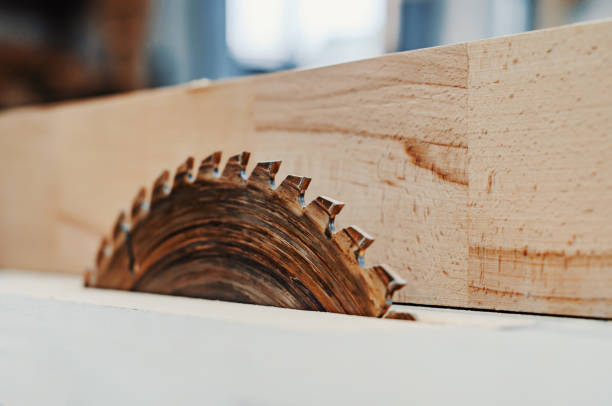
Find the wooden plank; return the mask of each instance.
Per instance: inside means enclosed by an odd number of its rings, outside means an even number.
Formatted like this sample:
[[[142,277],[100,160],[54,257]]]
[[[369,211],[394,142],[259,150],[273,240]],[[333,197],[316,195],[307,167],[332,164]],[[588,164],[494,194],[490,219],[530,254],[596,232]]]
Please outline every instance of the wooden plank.
[[[108,231],[119,209],[126,207],[140,185],[148,185],[165,168],[175,168],[188,154],[201,158],[218,148],[231,155],[244,149],[252,151],[254,160],[283,159],[279,179],[290,172],[314,178],[307,199],[323,193],[348,203],[338,219],[339,227],[355,223],[378,238],[365,258],[368,263],[387,262],[409,282],[399,297],[401,302],[603,317],[612,317],[612,271],[609,258],[612,240],[605,227],[612,205],[609,178],[612,153],[610,113],[612,102],[612,78],[605,70],[612,54],[612,22],[600,22],[540,31],[499,39],[421,50],[319,69],[281,73],[207,85],[177,87],[43,109],[21,109],[0,114],[3,198],[0,203],[0,229],[6,237],[0,246],[0,266],[79,272],[91,262],[100,236]]]
[[[612,233],[608,224],[612,214],[612,80],[609,65],[612,55],[612,29],[609,23],[583,25],[473,43],[469,47],[470,62],[469,129],[469,233],[468,306],[506,308],[531,312],[612,316]]]

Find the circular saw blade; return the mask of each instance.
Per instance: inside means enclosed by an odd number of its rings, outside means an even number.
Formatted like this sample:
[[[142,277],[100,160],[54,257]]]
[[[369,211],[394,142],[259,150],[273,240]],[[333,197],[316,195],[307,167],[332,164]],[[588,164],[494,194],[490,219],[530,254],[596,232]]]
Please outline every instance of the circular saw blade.
[[[304,194],[310,182],[309,178],[289,175],[276,187],[274,178],[280,166],[279,161],[258,163],[248,178],[245,172],[250,153],[244,152],[230,158],[223,171],[219,171],[220,151],[202,161],[197,171],[193,173],[194,161],[191,157],[176,170],[171,187],[170,172],[166,171],[154,182],[148,202],[145,188],[139,191],[128,214],[121,212],[115,224],[110,238],[104,238],[96,257],[96,268],[86,274],[86,286],[139,291],[301,309],[381,317],[390,306],[393,293],[406,284],[385,265],[365,267],[364,252],[374,242],[372,238],[355,226],[335,231],[334,220],[345,204],[321,195],[305,206]]]

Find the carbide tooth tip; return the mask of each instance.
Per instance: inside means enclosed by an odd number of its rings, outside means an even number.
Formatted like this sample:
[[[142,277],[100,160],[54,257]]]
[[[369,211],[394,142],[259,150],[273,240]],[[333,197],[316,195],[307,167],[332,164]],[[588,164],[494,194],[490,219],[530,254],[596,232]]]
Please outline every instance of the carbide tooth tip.
[[[386,293],[388,301],[390,301],[394,293],[404,287],[406,284],[405,280],[398,275],[387,265],[381,264],[382,265],[377,265],[371,268],[386,284]]]
[[[217,151],[202,160],[198,170],[198,179],[208,179],[218,177],[219,173],[219,167],[222,155],[221,151]]]
[[[406,286],[406,284],[405,280],[399,277],[396,277],[390,282],[388,286],[388,290],[390,295]]]
[[[243,178],[241,179],[246,180],[246,168],[250,156],[250,152],[245,151],[240,154],[230,157],[223,171],[222,176],[227,178],[234,179],[238,177]]]
[[[367,234],[366,232],[355,226],[350,226],[342,230],[348,236],[351,241],[352,246],[356,246],[355,255],[358,262],[363,268],[364,264],[364,257],[366,249],[374,242],[374,238]]]
[[[144,212],[148,209],[146,201],[146,188],[142,187],[134,199],[131,207],[130,216],[131,220],[134,221],[138,219],[142,214]]]
[[[325,196],[319,196],[306,207],[305,213],[318,224],[324,227],[326,235],[330,238],[335,232],[335,218],[344,206],[344,203],[335,200]]]
[[[177,171],[186,170],[192,169],[194,165],[194,158],[191,156],[190,156],[182,163],[181,163],[177,169]]]
[[[305,177],[299,177],[299,183],[297,184],[297,188],[302,196],[305,192],[307,190],[311,182],[311,178]]]
[[[277,189],[277,193],[286,195],[289,200],[296,199],[300,206],[303,207],[305,206],[304,196],[307,189],[311,181],[311,178],[292,175],[288,175],[281,183]]]
[[[342,209],[345,205],[344,203],[328,197],[324,196],[320,196],[315,199],[316,204],[317,204],[326,211],[327,214],[333,219]]]
[[[170,192],[169,185],[170,174],[168,170],[165,170],[156,180],[153,185],[152,192],[151,201],[151,205],[167,196]]]
[[[270,162],[266,162],[262,164],[265,164],[267,167],[269,172],[272,177],[275,177],[279,170],[282,163],[282,161],[272,161]]]
[[[113,241],[117,241],[120,236],[127,226],[126,223],[125,218],[126,220],[126,215],[124,211],[121,211],[118,216],[116,221],[114,225],[112,235]]]
[[[193,179],[192,171],[194,166],[194,157],[188,157],[187,160],[178,167],[175,173],[173,186],[173,190],[185,184],[190,183]]]
[[[304,194],[308,187],[311,181],[311,178],[299,176],[292,175],[288,175],[282,183],[298,191],[299,193]]]
[[[275,177],[281,165],[281,161],[271,161],[269,162],[259,162],[256,166],[251,173],[249,177],[249,182],[264,183],[268,185],[273,188],[274,186]]]
[[[194,158],[192,157],[188,157],[185,162],[179,165],[179,166],[176,171],[177,174],[182,173],[187,173],[193,169],[194,165]]]
[[[244,168],[246,168],[247,165],[250,157],[250,152],[246,151],[244,151],[239,155],[240,159],[240,165]]]
[[[343,230],[350,238],[354,245],[361,249],[366,249],[374,242],[374,238],[356,226],[353,225],[348,227]]]

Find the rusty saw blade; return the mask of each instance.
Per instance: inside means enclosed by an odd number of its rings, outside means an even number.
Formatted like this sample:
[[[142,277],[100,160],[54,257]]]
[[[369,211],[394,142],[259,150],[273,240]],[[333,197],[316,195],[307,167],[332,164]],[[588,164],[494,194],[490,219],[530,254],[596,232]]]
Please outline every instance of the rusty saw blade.
[[[144,188],[139,191],[128,214],[121,212],[109,238],[104,238],[96,256],[95,269],[86,273],[85,282],[87,286],[168,294],[290,308],[382,317],[390,306],[393,293],[405,285],[404,281],[384,265],[365,267],[363,255],[374,239],[353,225],[336,232],[333,221],[345,204],[321,195],[305,206],[304,194],[310,182],[309,178],[289,175],[276,187],[275,176],[280,166],[280,161],[258,163],[248,178],[245,172],[250,153],[246,152],[231,157],[221,173],[219,169],[221,153],[217,152],[202,161],[197,171],[193,171],[194,159],[190,158],[178,168],[170,186],[170,173],[166,171],[154,182],[149,199]]]

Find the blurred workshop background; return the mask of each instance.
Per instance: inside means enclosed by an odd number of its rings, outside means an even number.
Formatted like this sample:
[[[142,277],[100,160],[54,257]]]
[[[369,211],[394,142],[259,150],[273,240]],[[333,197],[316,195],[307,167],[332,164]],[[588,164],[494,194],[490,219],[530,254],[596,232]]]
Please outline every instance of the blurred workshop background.
[[[261,0],[0,0],[0,108],[116,93],[142,88],[174,85],[201,78],[216,79],[269,72],[286,69],[321,66],[377,56],[386,53],[480,39],[612,16],[612,1],[604,0]]]

